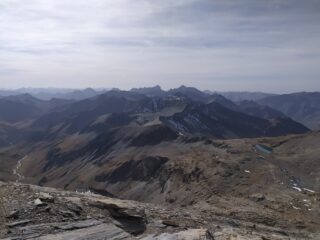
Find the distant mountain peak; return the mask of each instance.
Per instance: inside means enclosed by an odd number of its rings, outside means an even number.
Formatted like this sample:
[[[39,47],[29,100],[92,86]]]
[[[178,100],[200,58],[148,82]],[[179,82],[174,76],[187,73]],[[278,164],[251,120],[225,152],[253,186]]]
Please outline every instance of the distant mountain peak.
[[[147,95],[148,96],[152,96],[150,97],[157,96],[161,96],[165,95],[165,91],[163,91],[161,87],[158,85],[157,85],[153,87],[136,88],[133,88],[129,91],[133,92]]]
[[[172,90],[181,91],[190,91],[203,92],[194,87],[190,87],[183,85],[182,85],[179,87]]]
[[[30,94],[28,93],[22,93],[24,94],[12,95],[5,97],[1,98],[4,100],[8,100],[17,102],[32,101],[41,101],[40,99],[36,98]]]
[[[87,88],[82,91],[86,92],[90,92],[97,93],[95,92],[97,91],[92,88]]]
[[[151,87],[136,88],[132,88],[131,91],[147,90],[157,90],[162,91],[162,88],[158,85]]]

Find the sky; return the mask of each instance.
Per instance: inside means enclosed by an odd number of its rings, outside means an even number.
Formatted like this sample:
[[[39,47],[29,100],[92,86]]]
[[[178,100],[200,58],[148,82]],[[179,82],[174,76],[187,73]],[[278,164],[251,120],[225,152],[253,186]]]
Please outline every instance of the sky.
[[[258,91],[273,92],[320,91],[320,0],[163,0],[159,1],[147,0],[0,0],[0,88],[41,87],[78,88],[92,87],[97,88],[109,88],[114,87],[126,89],[159,85],[166,89],[184,85],[216,91]]]

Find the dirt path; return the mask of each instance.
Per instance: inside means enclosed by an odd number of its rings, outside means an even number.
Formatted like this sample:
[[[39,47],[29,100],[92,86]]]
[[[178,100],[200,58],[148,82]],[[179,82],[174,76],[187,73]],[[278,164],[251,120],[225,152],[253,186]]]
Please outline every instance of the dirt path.
[[[13,173],[17,178],[16,182],[19,183],[17,182],[21,182],[21,181],[24,177],[23,175],[19,173],[19,171],[22,165],[23,160],[24,160],[28,157],[26,154],[26,156],[20,159],[17,164],[14,170],[13,169]]]

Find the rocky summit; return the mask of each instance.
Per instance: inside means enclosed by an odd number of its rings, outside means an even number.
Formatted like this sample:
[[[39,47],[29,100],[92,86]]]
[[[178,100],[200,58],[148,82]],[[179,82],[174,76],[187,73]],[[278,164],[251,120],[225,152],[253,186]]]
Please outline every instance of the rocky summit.
[[[108,239],[113,240],[117,239],[166,240],[204,240],[247,239],[265,240],[270,239],[319,239],[320,234],[306,231],[302,228],[295,230],[284,230],[273,226],[267,218],[254,224],[243,220],[238,220],[208,211],[200,211],[196,208],[176,207],[171,207],[106,197],[88,192],[84,193],[66,191],[55,189],[15,183],[0,183],[0,204],[1,208],[0,223],[1,239],[39,239],[46,240],[79,239],[83,240],[88,239],[97,240]],[[257,195],[252,197],[254,201],[264,201],[264,196]]]

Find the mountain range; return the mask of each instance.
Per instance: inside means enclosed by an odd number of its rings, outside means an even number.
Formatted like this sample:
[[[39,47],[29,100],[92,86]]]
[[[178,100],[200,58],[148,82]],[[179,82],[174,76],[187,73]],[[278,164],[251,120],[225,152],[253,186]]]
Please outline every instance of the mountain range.
[[[301,124],[289,118],[284,114],[270,107],[251,101],[244,101],[235,103],[218,94],[208,94],[193,88],[183,86],[179,88],[163,91],[160,87],[138,89],[127,91],[114,90],[79,101],[63,99],[40,100],[28,94],[4,97],[0,98],[0,121],[25,131],[34,132],[30,138],[46,138],[50,135],[69,134],[84,131],[98,121],[107,131],[110,119],[117,118],[117,127],[127,127],[135,125],[139,128],[161,125],[178,134],[200,134],[218,138],[233,138],[275,136],[290,134],[304,133],[310,130]],[[111,125],[109,129],[115,127]]]
[[[284,229],[284,235],[298,236],[294,229],[303,229],[301,235],[316,233],[319,226],[319,161],[317,161],[319,155],[320,133],[304,125],[300,108],[305,110],[304,115],[316,116],[317,108],[317,93],[301,93],[286,95],[269,95],[257,100],[249,100],[233,101],[217,93],[204,92],[194,88],[184,86],[166,91],[157,86],[150,88],[133,89],[126,91],[115,89],[81,99],[71,98],[45,100],[37,98],[30,94],[23,94],[0,97],[0,181],[25,183],[80,192],[93,192],[107,197],[125,199],[157,204],[170,207],[183,207],[196,212],[198,208],[220,218],[227,218],[231,221],[248,222],[254,224],[260,224],[266,228]],[[296,111],[288,111],[296,105]],[[290,98],[294,99],[291,105]]]

